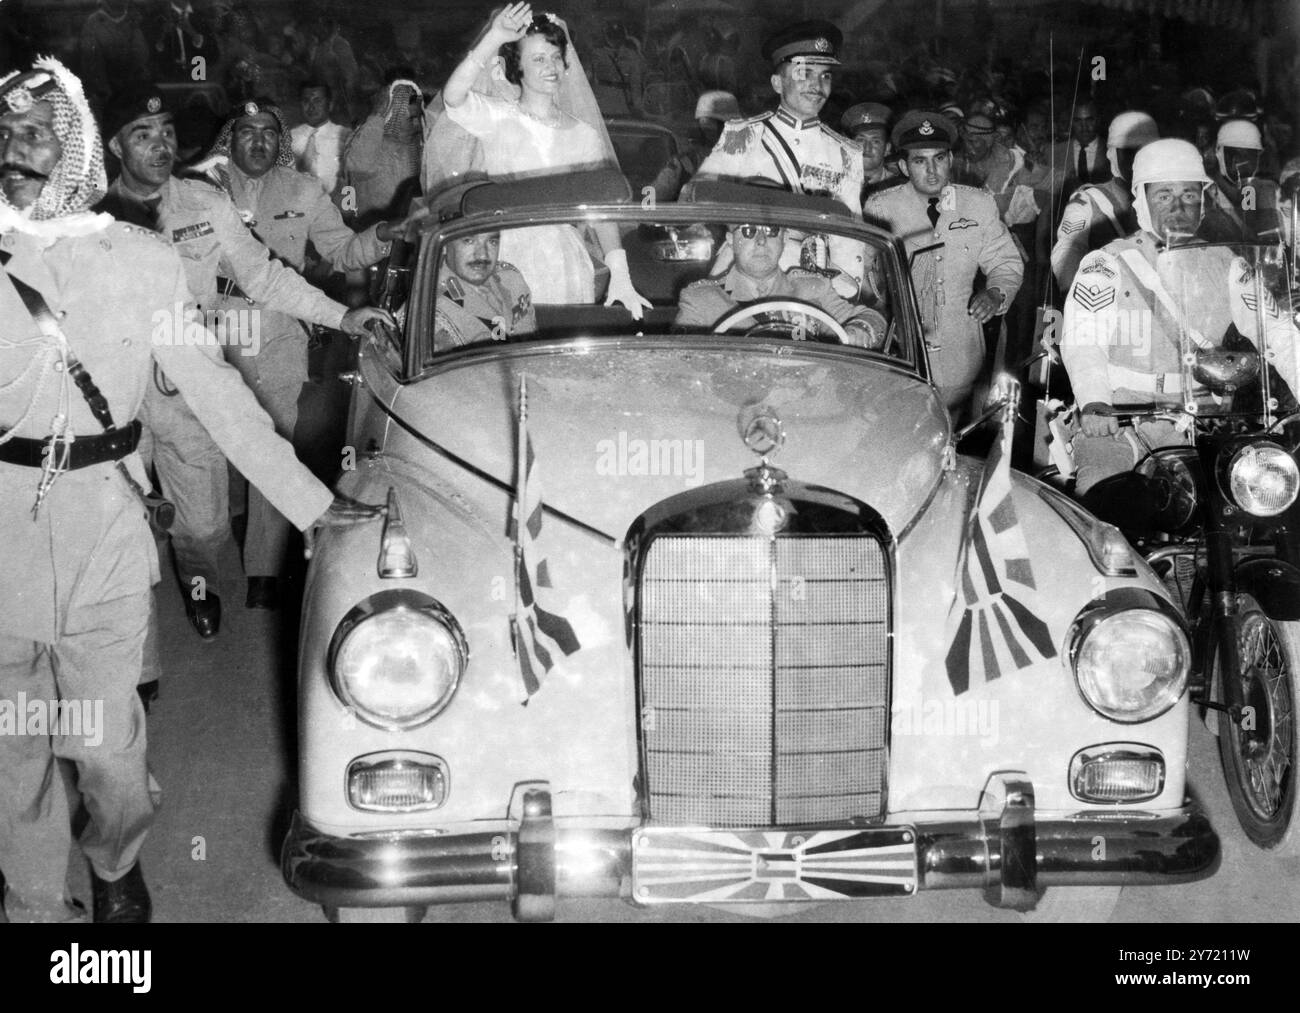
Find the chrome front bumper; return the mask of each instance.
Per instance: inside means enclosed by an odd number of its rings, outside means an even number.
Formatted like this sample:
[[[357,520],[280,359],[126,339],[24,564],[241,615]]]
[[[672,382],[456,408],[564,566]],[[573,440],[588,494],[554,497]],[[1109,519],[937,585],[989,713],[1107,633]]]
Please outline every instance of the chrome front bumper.
[[[511,899],[518,917],[542,921],[552,916],[556,897],[631,897],[633,831],[556,828],[547,791],[538,790],[526,794],[523,815],[508,831],[463,834],[397,833],[375,837],[341,837],[323,834],[295,812],[280,862],[285,881],[297,895],[328,908],[414,906],[488,899]],[[1035,818],[1032,787],[1012,781],[994,805],[949,821],[911,823],[916,835],[919,889],[983,889],[994,905],[1023,910],[1032,907],[1044,888],[1062,885],[1148,885],[1187,882],[1211,876],[1219,862],[1219,841],[1203,812],[1190,804],[1175,812],[1088,812],[1042,821]]]

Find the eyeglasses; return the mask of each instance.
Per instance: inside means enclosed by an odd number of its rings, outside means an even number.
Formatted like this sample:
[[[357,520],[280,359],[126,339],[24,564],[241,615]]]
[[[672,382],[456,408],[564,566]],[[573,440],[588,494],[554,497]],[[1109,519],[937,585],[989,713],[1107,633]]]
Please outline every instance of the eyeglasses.
[[[776,238],[782,233],[782,227],[773,225],[760,225],[746,224],[738,227],[738,231],[741,236],[746,239],[753,239],[758,233],[768,238]]]

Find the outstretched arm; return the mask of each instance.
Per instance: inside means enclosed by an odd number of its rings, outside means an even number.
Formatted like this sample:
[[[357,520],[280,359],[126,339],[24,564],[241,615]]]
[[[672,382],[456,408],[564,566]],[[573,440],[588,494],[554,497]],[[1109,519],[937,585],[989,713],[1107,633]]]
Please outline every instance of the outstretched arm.
[[[443,100],[446,107],[451,108],[461,105],[465,100],[479,73],[496,54],[501,45],[519,40],[523,37],[532,18],[531,5],[525,2],[511,4],[500,10],[494,15],[487,31],[455,69],[443,89]]]

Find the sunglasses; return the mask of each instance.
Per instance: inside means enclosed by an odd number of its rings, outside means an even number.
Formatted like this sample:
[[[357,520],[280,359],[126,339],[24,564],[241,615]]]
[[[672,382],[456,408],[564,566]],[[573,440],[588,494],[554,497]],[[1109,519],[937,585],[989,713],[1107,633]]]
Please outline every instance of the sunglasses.
[[[760,225],[746,224],[738,227],[737,231],[745,239],[753,239],[756,235],[760,234],[768,238],[775,238],[779,236],[782,231],[782,227],[773,225]]]

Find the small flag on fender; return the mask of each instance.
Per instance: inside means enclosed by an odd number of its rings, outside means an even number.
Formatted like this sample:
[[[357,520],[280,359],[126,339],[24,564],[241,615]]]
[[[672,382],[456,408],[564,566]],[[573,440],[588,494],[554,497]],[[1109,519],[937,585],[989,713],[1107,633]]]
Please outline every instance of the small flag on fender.
[[[527,429],[527,402],[526,379],[520,379],[517,481],[513,531],[515,542],[515,612],[511,619],[512,638],[526,693],[525,705],[540,688],[541,681],[556,663],[557,652],[567,657],[582,647],[570,622],[551,607],[552,589],[547,560],[537,544],[542,531],[544,514],[540,484],[537,479],[536,459]]]
[[[946,661],[948,676],[955,695],[967,691],[973,680],[990,681],[1009,671],[1018,670],[1057,656],[1050,633],[1037,611],[1038,593],[1025,539],[1015,510],[1010,473],[1011,445],[1018,394],[1014,388],[1001,419],[1001,432],[987,459],[958,560],[955,597],[949,611],[946,628],[951,644]]]

